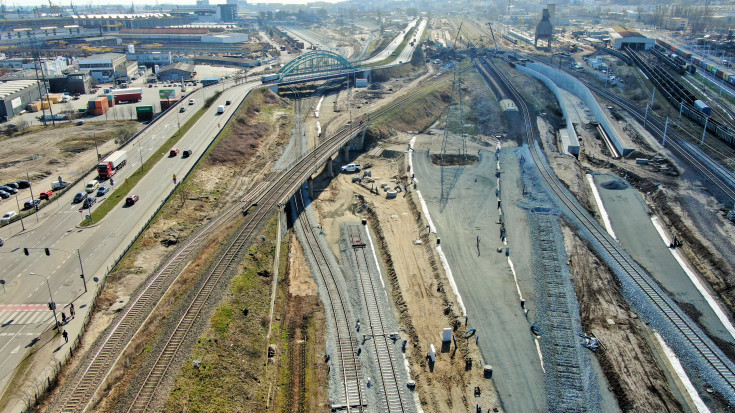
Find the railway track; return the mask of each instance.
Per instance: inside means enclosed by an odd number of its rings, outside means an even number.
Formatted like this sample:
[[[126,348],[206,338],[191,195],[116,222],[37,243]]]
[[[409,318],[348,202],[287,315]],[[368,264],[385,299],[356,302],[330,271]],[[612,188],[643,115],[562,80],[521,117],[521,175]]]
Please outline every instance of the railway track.
[[[592,236],[604,251],[611,257],[613,262],[623,271],[678,334],[679,338],[685,342],[687,348],[696,355],[704,363],[697,363],[704,370],[699,372],[704,377],[705,373],[714,374],[722,386],[718,389],[730,401],[735,400],[735,368],[714,343],[679,309],[639,267],[617,242],[615,242],[596,220],[589,215],[555,177],[553,172],[543,158],[540,147],[536,145],[540,139],[531,119],[530,112],[522,97],[503,73],[490,61],[486,59],[485,63],[516,102],[522,113],[524,134],[535,163],[542,177],[567,209]],[[681,360],[684,354],[676,354]]]
[[[202,229],[157,272],[131,302],[117,321],[90,353],[79,374],[67,381],[69,388],[63,389],[58,399],[58,411],[69,412],[80,412],[89,408],[90,403],[131,340],[142,326],[172,282],[176,279],[194,254],[202,245],[207,235],[219,226],[231,221],[245,206],[257,205],[253,213],[247,215],[246,220],[234,241],[224,248],[222,256],[204,277],[213,279],[205,282],[185,314],[169,337],[165,338],[166,344],[130,406],[128,411],[145,411],[174,359],[182,341],[191,328],[214,287],[231,266],[236,257],[240,254],[277,205],[281,204],[291,197],[305,180],[316,172],[322,164],[364,127],[356,123],[341,129],[303,157],[291,168],[280,173],[272,174],[268,180],[259,184],[246,199],[225,211]],[[401,107],[422,93],[421,88],[398,98],[368,115],[373,119]],[[441,78],[424,84],[428,88],[446,80]]]
[[[616,104],[627,111],[647,129],[656,137],[663,137],[665,128],[667,137],[666,143],[671,151],[687,162],[711,182],[727,197],[732,201],[735,201],[735,180],[732,179],[733,173],[714,160],[702,161],[709,156],[701,152],[698,157],[694,154],[702,150],[694,147],[674,129],[674,122],[669,122],[669,129],[665,127],[665,120],[649,112],[647,118],[645,109],[637,106],[626,99],[616,95],[604,88],[580,78],[576,79],[600,96]],[[552,67],[555,67],[550,61],[542,59],[537,60]],[[566,74],[575,75],[563,69]]]
[[[359,346],[349,318],[347,303],[350,297],[341,289],[334,270],[330,264],[328,258],[329,251],[325,251],[314,232],[315,224],[311,222],[308,215],[305,211],[306,207],[301,191],[297,191],[293,198],[299,223],[307,241],[304,246],[305,252],[314,257],[316,265],[315,271],[322,283],[327,294],[328,301],[326,306],[335,324],[337,352],[336,353],[342,387],[343,398],[339,404],[333,404],[332,409],[341,409],[362,411],[367,404],[362,376],[361,365],[358,355]]]
[[[387,331],[379,299],[365,249],[362,232],[359,227],[350,226],[349,232],[353,252],[357,265],[361,294],[366,311],[369,331],[363,334],[371,335],[376,358],[380,381],[383,390],[382,399],[382,411],[393,413],[407,411],[407,397],[403,394],[393,348],[394,344],[391,332]]]

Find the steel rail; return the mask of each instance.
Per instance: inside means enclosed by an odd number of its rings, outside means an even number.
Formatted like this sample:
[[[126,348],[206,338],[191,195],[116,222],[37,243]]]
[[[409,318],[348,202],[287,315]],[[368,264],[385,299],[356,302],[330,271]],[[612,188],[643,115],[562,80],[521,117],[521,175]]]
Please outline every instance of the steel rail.
[[[274,175],[269,182],[259,184],[255,192],[242,202],[233,206],[201,230],[156,273],[135,298],[87,362],[79,377],[74,381],[70,390],[62,393],[60,397],[62,406],[60,410],[66,412],[85,411],[102,384],[129,344],[130,339],[138,332],[152,312],[152,308],[166,291],[168,286],[180,273],[193,254],[202,244],[205,237],[214,229],[231,220],[240,208],[254,204],[260,205],[256,211],[269,210],[288,199],[308,176],[316,172],[319,166],[361,129],[363,125],[351,125],[341,129],[313,150],[301,157],[294,167],[283,173]],[[400,106],[422,93],[420,89],[400,97],[395,101],[367,114],[372,118],[383,115]],[[424,88],[444,82],[443,78],[425,83]],[[245,226],[260,214],[252,214],[246,220]]]
[[[729,387],[731,392],[735,391],[735,369],[732,364],[706,334],[676,306],[638,266],[619,244],[613,240],[600,224],[589,215],[555,177],[554,173],[543,159],[540,147],[535,144],[541,141],[533,125],[527,105],[520,94],[505,75],[489,60],[484,61],[501,81],[514,98],[518,107],[522,110],[524,119],[525,138],[540,173],[550,187],[570,212],[595,239],[614,261],[630,278],[650,301],[680,334],[687,343]]]
[[[389,337],[385,327],[384,317],[381,311],[381,304],[379,300],[370,270],[364,246],[354,246],[355,238],[361,242],[362,237],[358,229],[356,236],[352,227],[348,231],[353,243],[353,252],[357,265],[358,275],[362,291],[362,296],[366,311],[375,351],[377,364],[385,399],[385,407],[387,412],[406,412],[404,397],[401,393],[399,376],[397,371]]]
[[[340,368],[342,385],[344,393],[344,407],[350,412],[354,406],[361,412],[366,404],[362,382],[361,363],[358,357],[358,349],[357,340],[350,326],[347,307],[345,301],[349,299],[344,293],[340,291],[338,280],[328,260],[328,254],[324,251],[313,230],[314,226],[306,212],[306,205],[303,199],[303,195],[299,189],[293,198],[299,222],[305,237],[304,248],[308,250],[316,261],[315,272],[322,282],[328,298],[328,305],[335,323],[338,352],[338,361]]]
[[[686,161],[709,180],[732,201],[735,201],[735,182],[731,182],[722,178],[720,174],[727,176],[733,174],[713,159],[714,165],[709,162],[703,162],[693,155],[684,147],[680,141],[687,141],[674,130],[672,124],[671,127],[666,130],[667,142],[673,152]],[[615,94],[601,87],[583,79],[577,78],[582,84],[602,97],[620,106],[624,109],[656,136],[662,136],[665,129],[664,121],[655,116],[650,112],[646,118],[645,110],[637,106],[626,99]],[[541,62],[552,67],[549,61],[542,59],[535,59]],[[568,74],[572,74],[564,69],[560,69]]]

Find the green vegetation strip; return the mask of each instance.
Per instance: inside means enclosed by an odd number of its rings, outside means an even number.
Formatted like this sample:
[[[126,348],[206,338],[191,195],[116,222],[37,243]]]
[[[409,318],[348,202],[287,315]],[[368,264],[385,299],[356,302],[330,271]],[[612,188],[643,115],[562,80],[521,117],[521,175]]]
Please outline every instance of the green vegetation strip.
[[[125,181],[119,183],[114,191],[90,214],[91,219],[85,219],[81,222],[80,226],[89,226],[102,219],[126,197],[130,192],[155,164],[168,154],[168,150],[160,151],[160,147],[157,151],[152,154],[148,160],[146,160],[142,167],[133,172]],[[164,148],[174,147],[181,137],[185,135],[210,107],[206,105],[198,111],[181,127],[180,131],[175,132],[162,146]],[[133,144],[128,147],[132,148]]]
[[[365,65],[368,67],[378,66],[385,65],[391,63],[396,60],[401,53],[412,38],[415,32],[420,24],[419,22],[405,35],[403,40],[396,48],[394,52],[395,56],[390,56],[382,61]],[[411,60],[404,62],[407,63]]]

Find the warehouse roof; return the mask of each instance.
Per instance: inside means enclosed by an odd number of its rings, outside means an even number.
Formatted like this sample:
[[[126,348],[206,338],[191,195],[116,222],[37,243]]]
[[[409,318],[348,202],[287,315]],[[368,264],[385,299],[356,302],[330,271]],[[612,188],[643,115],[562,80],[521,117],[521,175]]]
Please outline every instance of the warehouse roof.
[[[30,86],[37,85],[37,80],[17,80],[15,81],[10,81],[0,84],[0,100],[4,99],[11,95],[16,93]]]
[[[161,68],[159,72],[162,72],[170,70],[179,70],[188,72],[192,73],[196,71],[194,65],[188,63],[182,62],[177,62],[177,63],[170,65],[164,66],[166,67]]]
[[[636,37],[643,38],[647,37],[638,32],[638,31],[621,26],[616,26],[612,28],[613,31],[623,38]]]

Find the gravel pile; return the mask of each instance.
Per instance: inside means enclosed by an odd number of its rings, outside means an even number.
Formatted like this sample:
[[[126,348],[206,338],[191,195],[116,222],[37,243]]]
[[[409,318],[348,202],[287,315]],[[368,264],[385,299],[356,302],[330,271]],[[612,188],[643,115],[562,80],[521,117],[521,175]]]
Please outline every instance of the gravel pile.
[[[724,397],[731,405],[735,405],[735,388],[713,370],[711,365],[692,345],[679,328],[675,325],[663,310],[654,304],[649,296],[638,285],[629,273],[620,266],[606,250],[566,207],[562,207],[556,204],[561,213],[566,216],[568,223],[576,229],[577,236],[589,242],[591,247],[611,269],[620,283],[623,296],[636,313],[653,329],[659,332],[667,344],[674,352],[700,393],[705,386],[709,386]],[[687,316],[655,282],[650,282],[651,288],[656,291],[676,314],[687,323],[702,342],[708,345],[714,356],[731,371],[735,371],[735,366],[701,329]],[[533,163],[528,161],[523,165],[524,173],[524,182],[527,187],[533,185],[534,189],[530,191],[536,197],[549,200],[548,195],[540,195],[549,189],[539,176]],[[642,276],[651,281],[651,276],[631,259],[623,249],[623,253]],[[517,151],[529,160],[528,148],[525,146]]]
[[[558,220],[560,213],[553,199],[549,197],[548,190],[531,159],[527,147],[516,149],[521,166],[526,199],[520,206],[528,211],[529,227],[531,231],[533,265],[534,269],[537,313],[535,324],[541,331],[540,344],[544,362],[548,410],[570,412],[601,411],[598,380],[591,366],[590,352],[582,346],[579,336],[582,332],[578,303],[571,280],[561,229]]]

